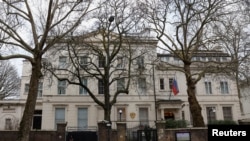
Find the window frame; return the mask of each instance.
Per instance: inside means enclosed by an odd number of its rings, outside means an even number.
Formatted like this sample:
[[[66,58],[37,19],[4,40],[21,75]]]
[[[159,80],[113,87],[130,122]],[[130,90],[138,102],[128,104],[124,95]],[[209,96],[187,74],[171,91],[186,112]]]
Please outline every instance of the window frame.
[[[33,115],[32,128],[32,129],[39,130],[41,129],[42,125],[42,110],[35,110]],[[36,122],[39,120],[39,123]]]
[[[59,56],[58,64],[58,68],[61,69],[66,69],[67,67],[67,57],[65,56]]]
[[[80,56],[78,57],[79,61],[79,64],[81,68],[86,68],[88,65],[88,56],[86,55],[82,56]]]
[[[55,118],[54,116],[55,124],[55,129],[57,129],[57,124],[60,123],[65,123],[66,119],[66,108],[64,107],[55,107]],[[60,112],[57,110],[63,110],[63,115],[65,116],[58,116],[57,118],[57,112]]]
[[[174,78],[169,78],[169,90],[172,90],[172,86],[173,84]]]
[[[82,129],[87,129],[88,127],[88,108],[82,107],[78,107],[77,110],[77,126]],[[80,118],[81,115],[79,114],[81,114],[80,111],[80,110],[84,110],[86,112],[86,116],[85,114],[84,116]],[[85,123],[85,126],[79,126],[83,123]],[[81,122],[84,121],[86,122]]]
[[[224,80],[220,81],[220,90],[221,94],[229,94],[229,86],[227,81],[222,81]]]
[[[138,78],[138,88],[139,92],[143,94],[144,95],[146,95],[147,88],[146,79],[147,78]]]
[[[137,65],[139,69],[144,69],[145,60],[144,56],[139,56],[137,59]]]
[[[24,90],[25,93],[28,93],[29,92],[30,84],[29,83],[25,83]]]
[[[223,115],[224,120],[233,120],[233,116],[232,107],[230,106],[224,106],[222,107]],[[228,108],[230,109],[227,109]],[[226,112],[226,110],[227,110],[227,111]],[[228,112],[228,113],[227,114],[227,112]]]
[[[125,90],[125,78],[121,78],[117,80],[117,86],[116,90],[118,91],[121,90]]]
[[[66,95],[66,88],[67,84],[66,80],[58,80],[57,89],[57,94],[60,95]],[[65,92],[63,93],[60,92]],[[63,83],[63,84],[62,85],[62,83]]]
[[[213,106],[210,106],[206,107],[206,109],[207,119],[208,123],[214,120],[216,120],[216,108]],[[212,111],[215,110],[214,112]]]
[[[43,82],[40,81],[38,84],[38,92],[37,97],[40,98],[43,96]]]
[[[103,95],[104,93],[104,84],[102,79],[98,79],[98,94]]]
[[[79,86],[79,95],[88,95],[88,93],[86,89],[83,88],[85,87]],[[84,86],[85,85],[87,88],[88,86],[88,79],[84,77],[82,77],[81,80]]]
[[[139,107],[138,112],[140,113],[138,113],[140,125],[146,126],[149,125],[149,108],[147,107]],[[141,110],[145,110],[147,112],[142,114],[143,111]]]
[[[124,69],[125,67],[124,57],[120,56],[118,56],[117,59],[116,69]]]
[[[211,81],[205,81],[204,83],[205,87],[205,91],[207,95],[209,95],[213,94],[212,89],[212,85]]]
[[[7,130],[12,130],[13,129],[13,125],[12,120],[11,118],[5,118],[5,125],[4,129]]]
[[[165,90],[165,82],[164,78],[160,78],[159,81],[159,86],[160,90]]]
[[[98,67],[100,68],[104,68],[106,63],[106,57],[104,56],[98,56]]]
[[[166,56],[162,57],[160,57],[160,61],[164,62],[168,62],[170,59],[170,57]]]

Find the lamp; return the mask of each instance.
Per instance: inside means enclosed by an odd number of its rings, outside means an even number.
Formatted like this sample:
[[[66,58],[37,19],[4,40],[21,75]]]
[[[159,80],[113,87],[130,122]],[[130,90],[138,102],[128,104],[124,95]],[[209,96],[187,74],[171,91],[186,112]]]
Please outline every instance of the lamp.
[[[120,108],[119,112],[120,116],[120,122],[121,120],[122,110]]]

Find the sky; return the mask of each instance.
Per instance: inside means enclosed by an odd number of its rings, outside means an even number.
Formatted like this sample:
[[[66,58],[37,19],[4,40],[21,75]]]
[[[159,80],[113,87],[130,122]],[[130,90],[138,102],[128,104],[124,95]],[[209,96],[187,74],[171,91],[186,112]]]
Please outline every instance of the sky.
[[[24,59],[11,59],[10,61],[13,66],[14,64],[14,66],[17,70],[19,76],[23,75],[22,74],[22,68],[23,64],[22,60]]]
[[[10,59],[11,64],[14,65],[17,70],[19,76],[23,75],[22,74],[23,59]],[[24,28],[20,28],[19,34],[22,35],[22,39],[26,41],[28,43],[32,41],[29,41],[30,35],[28,31],[27,33],[27,29],[29,32],[29,29]],[[5,50],[6,54],[13,54],[19,53],[22,52],[22,54],[28,55],[30,54],[26,54],[25,51],[24,51],[19,48],[15,48],[14,50],[10,50],[10,53],[9,52],[9,50]],[[41,10],[38,8],[43,8],[44,5],[43,5],[45,1],[39,1],[39,3],[38,7],[36,6],[32,6],[30,7],[35,9],[32,9],[32,12],[37,12],[37,10]],[[33,1],[31,0],[29,4],[36,4],[37,6],[37,1]],[[0,4],[1,2],[1,0],[0,0]],[[90,24],[89,21],[88,24]],[[25,31],[22,31],[23,30]]]

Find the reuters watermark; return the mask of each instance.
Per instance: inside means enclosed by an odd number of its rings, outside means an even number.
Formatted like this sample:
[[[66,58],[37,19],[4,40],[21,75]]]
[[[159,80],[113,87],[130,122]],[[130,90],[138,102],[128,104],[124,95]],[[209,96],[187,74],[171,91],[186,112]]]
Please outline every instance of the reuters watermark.
[[[220,139],[224,140],[225,139],[236,139],[240,141],[249,141],[250,135],[250,125],[208,125],[208,141],[212,141]]]

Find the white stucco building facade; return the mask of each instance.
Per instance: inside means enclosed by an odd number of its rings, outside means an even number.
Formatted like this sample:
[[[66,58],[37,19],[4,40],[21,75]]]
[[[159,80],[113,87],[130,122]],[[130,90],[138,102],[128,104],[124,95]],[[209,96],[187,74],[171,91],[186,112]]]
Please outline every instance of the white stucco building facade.
[[[144,70],[138,71],[138,62],[134,61],[132,65],[131,73],[136,74],[137,77],[131,79],[129,94],[120,94],[117,99],[116,103],[112,106],[111,117],[111,122],[122,121],[127,122],[129,127],[135,127],[141,125],[148,125],[154,128],[156,120],[164,120],[168,119],[181,120],[186,120],[189,126],[192,126],[192,118],[190,113],[186,90],[186,82],[184,73],[176,71],[163,71],[158,69],[160,62],[171,61],[182,64],[172,56],[168,54],[157,54],[156,50],[157,42],[154,38],[143,42],[132,44],[134,51],[140,54],[140,48],[144,50],[143,59]],[[32,128],[40,130],[52,130],[56,129],[56,123],[61,122],[67,122],[67,128],[96,128],[98,122],[104,120],[104,110],[97,104],[93,100],[88,94],[77,85],[61,83],[54,77],[49,75],[45,75],[40,82],[36,108],[34,115]],[[209,120],[232,120],[237,121],[241,118],[241,114],[235,80],[224,75],[205,74],[203,78],[198,83],[196,87],[196,96],[202,108],[202,114],[206,124]],[[30,71],[31,67],[28,61],[23,60],[23,66],[20,99],[11,101],[1,101],[0,114],[0,130],[4,130],[10,119],[14,119],[20,122],[29,86]],[[98,99],[102,100],[104,95],[98,94],[98,81],[94,78],[89,78],[86,85],[93,91]],[[60,65],[60,56],[68,56],[63,52],[58,52],[52,55],[47,54],[47,59],[53,64]],[[173,95],[171,87],[174,78],[177,80],[179,91],[178,95]],[[110,87],[111,93],[117,89],[118,84],[115,83]],[[219,56],[221,60],[225,59],[225,56]],[[115,123],[112,127],[115,128]],[[205,57],[204,59],[209,59]]]

